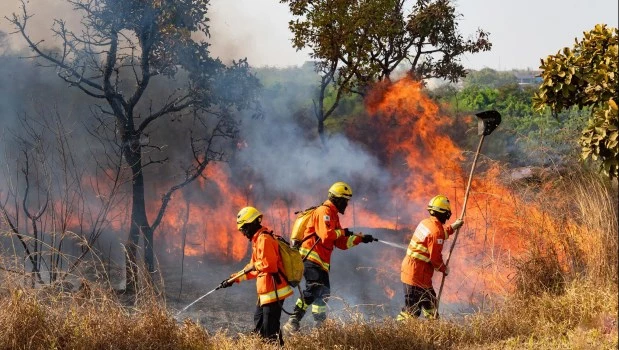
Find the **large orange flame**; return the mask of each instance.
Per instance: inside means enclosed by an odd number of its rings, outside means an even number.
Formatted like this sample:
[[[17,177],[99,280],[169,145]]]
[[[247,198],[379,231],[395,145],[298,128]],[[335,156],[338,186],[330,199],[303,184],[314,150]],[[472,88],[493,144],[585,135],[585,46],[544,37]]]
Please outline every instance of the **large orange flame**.
[[[465,133],[476,119],[472,116],[459,118],[443,115],[440,108],[424,93],[421,84],[407,77],[392,83],[385,82],[378,85],[367,98],[367,114],[358,116],[346,130],[347,136],[363,146],[377,158],[390,176],[389,186],[378,193],[367,193],[353,198],[349,211],[341,219],[343,227],[392,230],[389,239],[401,244],[407,244],[417,223],[426,216],[425,205],[436,194],[446,194],[452,202],[453,220],[461,215],[466,183],[473,154],[466,143]],[[496,164],[482,157],[474,178],[466,210],[465,225],[460,231],[457,245],[450,262],[451,272],[443,295],[447,301],[472,300],[490,294],[503,294],[511,290],[512,258],[521,254],[526,243],[531,241],[531,227],[547,227],[550,232],[559,232],[555,222],[539,208],[525,204],[502,184],[500,169]],[[299,203],[315,203],[312,199],[295,196],[271,200],[267,203],[252,203],[254,186],[232,173],[227,163],[211,163],[197,183],[176,192],[156,233],[156,244],[171,254],[212,257],[219,260],[240,261],[247,255],[249,243],[236,229],[235,216],[239,209],[248,205],[258,206],[263,212],[267,226],[285,235],[290,232],[295,210],[303,209]],[[383,289],[386,297],[392,298],[399,283],[399,273],[404,251],[381,250],[375,266],[378,286]],[[109,215],[112,229],[118,232],[129,226],[128,208],[116,206]],[[148,205],[150,218],[155,217],[160,201]],[[68,226],[81,226],[75,214],[67,219]],[[238,144],[239,152],[252,147],[245,140]],[[83,178],[84,183],[103,183],[88,175]],[[62,204],[57,204],[53,210],[62,210]],[[308,184],[324,187],[329,184]],[[448,257],[446,248],[442,256]],[[110,189],[101,189],[102,194]]]
[[[422,92],[422,85],[407,77],[392,84],[386,84],[375,90],[368,100],[368,118],[360,117],[354,128],[348,129],[349,137],[372,144],[372,148],[394,178],[388,193],[381,193],[381,197],[389,198],[393,205],[388,208],[373,209],[371,198],[353,199],[352,213],[341,217],[343,226],[392,229],[399,232],[398,242],[406,245],[416,224],[427,215],[425,205],[430,198],[441,192],[451,198],[455,218],[460,212],[468,173],[461,164],[469,164],[470,157],[454,142],[454,138],[464,136],[462,130],[475,119],[469,116],[459,121],[441,114],[439,107]],[[497,182],[499,168],[487,164],[477,174],[473,183],[463,228],[451,264],[453,273],[444,295],[449,300],[490,292],[505,292],[508,287],[508,259],[522,248],[513,234],[515,230],[513,210],[515,198]],[[208,200],[188,202],[183,193],[178,193],[171,203],[162,225],[157,235],[164,239],[169,252],[180,251],[183,231],[187,236],[184,253],[188,255],[204,255],[237,261],[243,258],[247,252],[248,242],[236,229],[234,219],[236,212],[248,203],[252,185],[234,186],[227,164],[210,164],[205,179],[200,180],[200,192],[212,195]],[[297,205],[281,198],[263,209],[267,223],[279,232],[289,232]],[[376,273],[387,297],[392,297],[395,293],[392,287],[398,284],[400,266],[404,253],[385,252],[376,264],[390,273]],[[252,147],[243,142],[243,148]]]
[[[422,92],[422,85],[407,77],[392,84],[386,83],[375,90],[368,100],[368,110],[371,118],[367,123],[379,140],[375,141],[384,152],[386,165],[390,168],[392,174],[399,174],[399,182],[394,185],[390,198],[397,198],[408,203],[407,210],[412,220],[406,223],[412,229],[425,214],[425,204],[435,194],[446,194],[451,200],[455,217],[461,210],[468,173],[460,165],[468,158],[454,141],[454,137],[463,137],[463,133],[451,130],[459,123],[458,131],[475,118],[469,117],[461,121],[442,115],[436,104]],[[508,278],[511,272],[506,264],[511,255],[520,251],[521,247],[516,235],[513,219],[514,198],[498,181],[498,168],[486,165],[482,172],[478,171],[473,182],[465,218],[466,226],[461,230],[457,248],[450,263],[453,273],[452,282],[446,285],[445,296],[449,300],[480,293],[505,292],[509,285]],[[383,256],[383,261],[388,261],[393,270],[399,270],[402,257]],[[375,223],[370,221],[364,225],[373,227]],[[411,239],[409,234],[405,240]]]
[[[379,194],[382,199],[387,198],[390,205],[376,208],[372,197],[355,197],[350,210],[341,219],[343,226],[390,229],[395,233],[390,238],[407,245],[413,229],[426,215],[425,206],[429,199],[437,194],[445,194],[451,199],[454,218],[460,215],[468,174],[472,153],[463,151],[454,140],[464,137],[464,132],[475,118],[471,116],[458,119],[443,115],[439,107],[423,93],[421,84],[406,77],[392,84],[387,82],[375,89],[368,99],[366,116],[359,116],[346,132],[350,138],[368,146],[393,178],[388,190]],[[172,254],[183,253],[192,256],[207,256],[219,259],[238,261],[244,258],[248,249],[248,241],[237,231],[234,218],[239,209],[247,205],[256,205],[264,212],[266,225],[285,235],[290,229],[295,210],[301,209],[298,203],[313,202],[306,198],[281,198],[264,205],[251,203],[253,184],[239,184],[226,163],[212,163],[207,168],[205,176],[199,180],[199,189],[188,192],[178,191],[171,202],[160,228],[156,233],[157,239]],[[510,258],[522,250],[522,245],[516,234],[519,229],[514,209],[522,207],[514,196],[499,183],[499,168],[487,162],[480,165],[473,182],[465,219],[466,224],[460,233],[458,244],[450,264],[453,272],[444,294],[448,301],[491,293],[501,293],[509,290]],[[385,250],[377,262],[377,277],[386,297],[393,297],[399,283],[399,272],[404,253]],[[251,148],[250,144],[242,142],[241,150]],[[186,236],[184,248],[180,238]]]
[[[248,240],[237,231],[235,221],[236,213],[243,207],[247,205],[247,200],[242,191],[232,186],[229,180],[231,176],[227,166],[222,163],[210,163],[205,172],[205,176],[199,179],[199,191],[198,199],[189,200],[183,192],[178,192],[171,202],[160,228],[156,233],[160,240],[162,237],[169,252],[176,252],[183,248],[180,237],[185,234],[187,238],[183,253],[190,256],[207,256],[238,261],[246,255],[248,247]],[[199,196],[210,196],[201,201]],[[195,193],[191,198],[196,198]]]

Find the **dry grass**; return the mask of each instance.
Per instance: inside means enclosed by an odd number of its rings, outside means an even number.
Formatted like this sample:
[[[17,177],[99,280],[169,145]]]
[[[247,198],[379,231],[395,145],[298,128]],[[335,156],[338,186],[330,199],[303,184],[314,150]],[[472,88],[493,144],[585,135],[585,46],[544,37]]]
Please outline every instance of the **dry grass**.
[[[562,296],[547,294],[525,299],[517,298],[511,299],[497,307],[492,313],[471,315],[455,320],[430,321],[413,319],[406,323],[386,322],[379,324],[356,324],[352,325],[332,324],[323,333],[313,332],[309,335],[290,339],[291,349],[317,349],[330,348],[353,349],[403,349],[407,348],[422,349],[501,348],[508,345],[515,349],[531,344],[537,344],[537,348],[558,348],[551,345],[566,342],[577,334],[588,335],[583,341],[594,341],[599,348],[616,348],[617,342],[616,316],[617,312],[617,288],[601,289],[577,283],[569,286]]]
[[[113,294],[102,290],[86,288],[75,294],[58,293],[54,294],[44,291],[25,290],[16,288],[11,290],[9,295],[4,295],[0,302],[0,347],[14,349],[104,349],[108,348],[121,349],[201,349],[210,347],[210,341],[200,326],[190,323],[178,325],[162,304],[151,300],[145,300],[138,306],[131,308],[124,307]]]
[[[520,258],[515,282],[517,293],[504,300],[496,301],[489,311],[446,320],[432,321],[414,319],[403,323],[393,321],[343,323],[337,320],[330,321],[319,330],[313,330],[286,338],[286,348],[291,349],[590,349],[616,349],[618,345],[617,316],[618,311],[617,262],[617,190],[595,176],[581,174],[577,177],[559,181],[539,194],[540,202],[553,205],[538,206],[542,211],[523,220],[524,232],[538,234],[527,255]],[[200,325],[190,321],[178,323],[167,309],[161,297],[150,288],[142,286],[137,299],[129,306],[111,290],[96,284],[84,283],[78,292],[68,293],[53,288],[33,289],[23,288],[23,281],[6,278],[14,274],[0,273],[0,349],[276,349],[275,345],[263,343],[257,336],[244,334],[232,335],[225,332],[210,334]]]
[[[584,280],[595,285],[617,284],[618,248],[619,227],[618,220],[617,185],[609,183],[595,174],[583,172],[564,177],[549,184],[537,191],[537,198],[533,201],[532,210],[525,210],[520,218],[524,236],[529,243],[527,254],[516,259],[516,292],[522,295],[537,295],[544,292],[559,294],[564,292],[566,283],[576,280]]]
[[[562,295],[545,294],[524,299],[515,298],[503,303],[492,313],[470,315],[460,319],[434,321],[414,320],[403,323],[388,320],[380,323],[363,323],[345,324],[334,321],[317,330],[287,338],[286,348],[295,349],[484,349],[522,348],[551,349],[559,348],[580,349],[609,349],[617,347],[617,288],[601,288],[583,283],[575,283],[568,286]],[[187,321],[179,325],[160,303],[145,302],[133,308],[125,308],[113,298],[100,291],[72,295],[60,294],[53,296],[25,290],[15,289],[0,300],[0,348],[7,349],[257,349],[273,349],[278,347],[263,343],[256,336],[240,335],[234,337],[221,333],[209,335],[200,325]]]
[[[574,202],[575,224],[569,225],[567,229],[567,237],[584,251],[582,262],[586,269],[585,271],[578,271],[602,284],[611,281],[617,284],[618,278],[618,252],[619,222],[616,181],[613,189],[611,184],[606,183],[596,176],[584,175],[574,180],[573,194]]]

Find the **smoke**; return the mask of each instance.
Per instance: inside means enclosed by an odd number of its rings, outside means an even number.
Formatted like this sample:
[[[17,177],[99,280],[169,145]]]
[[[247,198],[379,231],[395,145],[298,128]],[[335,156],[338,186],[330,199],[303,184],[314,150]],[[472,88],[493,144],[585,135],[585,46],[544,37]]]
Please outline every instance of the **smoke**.
[[[265,223],[285,237],[288,233],[281,221],[289,220],[290,214],[272,210],[277,200],[285,199],[295,211],[326,200],[328,187],[335,181],[344,181],[353,186],[353,203],[342,217],[343,226],[354,227],[356,211],[361,211],[367,203],[382,210],[375,211],[378,216],[392,209],[389,189],[393,186],[392,174],[383,167],[384,159],[379,158],[380,151],[347,137],[341,132],[327,133],[327,141],[323,146],[316,132],[317,125],[313,113],[311,100],[318,80],[310,64],[299,68],[266,71],[270,74],[290,74],[290,78],[277,84],[265,84],[261,100],[262,118],[251,118],[247,115],[240,116],[239,147],[224,167],[228,171],[226,180],[233,185],[228,189],[215,182],[222,179],[212,176],[201,182],[197,181],[175,195],[165,216],[171,221],[160,226],[155,247],[167,284],[172,291],[179,281],[181,229],[183,222],[183,199],[190,201],[195,211],[190,211],[185,252],[197,251],[187,264],[186,276],[187,290],[180,300],[202,288],[209,288],[236,270],[248,259],[249,245],[235,230],[234,219],[237,210],[246,205],[254,205],[265,213]],[[31,60],[20,60],[9,56],[1,58],[0,110],[6,131],[19,128],[19,116],[26,114],[36,117],[48,113],[59,113],[75,131],[72,141],[83,169],[92,169],[93,142],[86,130],[90,126],[92,101],[76,88],[69,88],[55,75],[53,70],[36,67]],[[367,244],[345,252],[334,251],[331,277],[333,300],[331,306],[336,314],[353,305],[385,305],[381,315],[392,315],[402,299],[399,293],[399,271],[385,271],[402,258],[402,253],[381,245]],[[173,184],[192,155],[188,152],[190,123],[170,118],[149,132],[154,144],[164,148],[163,154],[150,153],[154,160],[169,157],[170,161],[151,169],[145,174],[149,207],[158,207],[161,193]],[[227,301],[222,307],[241,303],[250,311],[255,301],[255,288],[248,282],[235,299]],[[54,17],[60,13],[72,13],[42,1],[33,1],[37,12]],[[156,101],[175,84],[154,83],[145,99]],[[33,21],[29,30],[34,37],[43,38],[49,34],[48,26],[40,24],[48,21]],[[129,224],[124,217],[108,232],[122,240]],[[216,258],[220,256],[240,251],[246,256],[240,262]],[[224,240],[224,247],[214,254],[210,249],[215,239]],[[10,138],[4,138],[0,146],[7,150],[15,147]],[[395,290],[395,298],[385,298],[384,286]],[[234,194],[250,189],[243,201],[233,198]],[[335,114],[328,121],[336,125],[344,123]],[[129,208],[131,198],[127,197],[121,208]],[[384,285],[376,284],[380,274],[388,274],[380,279]],[[207,209],[224,207],[222,212]],[[397,231],[397,238],[401,240],[404,235]],[[408,220],[412,214],[404,208]],[[7,158],[2,163],[13,166]],[[289,309],[295,298],[286,303]],[[222,145],[228,151],[230,145]],[[362,308],[365,314],[372,313]]]
[[[5,156],[8,151],[18,149],[17,139],[27,138],[24,123],[30,123],[35,128],[41,128],[44,124],[41,120],[60,116],[64,122],[65,132],[70,133],[75,145],[94,145],[88,142],[89,136],[85,132],[85,126],[91,125],[84,116],[90,114],[90,109],[95,100],[84,95],[77,89],[71,89],[57,77],[54,70],[39,66],[35,60],[24,58],[15,53],[0,55],[0,118],[2,122],[0,149],[0,159]],[[80,160],[87,161],[89,157],[89,148],[80,147]],[[55,130],[47,130],[46,134],[52,134]]]
[[[349,182],[355,192],[355,184],[350,181],[354,179],[359,182],[369,181],[382,182],[386,183],[390,176],[380,168],[378,160],[373,157],[352,141],[341,135],[336,135],[330,138],[326,148],[321,147],[319,139],[311,142],[298,132],[294,120],[290,120],[288,124],[279,123],[273,126],[273,122],[268,120],[261,121],[252,121],[252,127],[243,128],[242,135],[246,137],[247,147],[239,152],[237,160],[251,168],[255,173],[268,180],[267,185],[270,191],[282,195],[290,193],[297,195],[301,198],[315,195],[317,191],[325,198],[329,185],[337,181]]]
[[[53,25],[54,19],[62,19],[66,21],[68,26],[72,28],[79,28],[80,20],[78,16],[72,9],[71,5],[66,1],[32,0],[26,1],[26,8],[29,14],[34,16],[28,21],[27,32],[37,39],[34,41],[44,40],[44,44],[56,42],[50,29]],[[16,30],[6,18],[12,18],[13,14],[22,15],[21,1],[2,1],[0,4],[0,31],[11,33]],[[17,52],[25,52],[26,46],[19,34],[9,35],[8,41],[12,51]]]
[[[267,4],[250,0],[238,0],[233,2],[222,0],[211,0],[208,14],[210,38],[198,37],[211,43],[211,51],[214,57],[219,57],[225,62],[236,59],[247,57],[253,66],[292,66],[303,60],[308,54],[304,51],[293,50],[290,40],[292,36],[288,29],[288,22],[292,17],[289,12],[286,4]],[[54,19],[61,19],[66,21],[67,27],[77,32],[81,29],[79,13],[73,9],[67,0],[30,0],[26,2],[29,13],[34,15],[29,22],[27,32],[38,40],[45,40],[45,43],[54,43],[54,38],[50,30],[53,24]],[[13,13],[21,14],[21,3],[17,0],[5,0],[0,2],[0,30],[9,33],[15,30],[5,17],[11,18]],[[8,41],[12,51],[23,52],[26,48],[25,44],[18,35],[11,35]]]
[[[276,233],[286,236],[288,232],[277,224],[279,218],[270,210],[276,199],[287,198],[295,211],[325,201],[328,187],[335,181],[347,181],[354,190],[353,203],[342,218],[343,222],[351,224],[356,207],[363,205],[362,199],[367,196],[378,198],[375,194],[388,187],[391,179],[389,172],[382,168],[378,158],[366,150],[366,146],[348,138],[340,133],[327,133],[327,143],[323,145],[317,135],[315,120],[308,105],[316,80],[296,81],[292,80],[277,86],[265,86],[261,96],[262,118],[243,117],[240,126],[239,140],[242,145],[224,167],[230,169],[229,181],[234,185],[231,189],[239,191],[255,184],[246,204],[254,205],[265,212],[265,224],[276,229]],[[36,66],[32,60],[20,59],[13,56],[3,56],[0,75],[7,84],[0,84],[0,111],[6,136],[0,144],[3,151],[11,150],[12,159],[2,159],[3,168],[14,171],[19,157],[15,136],[22,135],[20,130],[24,116],[40,121],[56,114],[62,118],[71,131],[71,142],[80,167],[86,170],[86,175],[93,176],[96,165],[92,155],[100,150],[86,130],[92,127],[91,107],[96,102],[86,97],[77,89],[68,87],[55,75],[53,70]],[[347,252],[335,251],[333,259],[333,308],[342,312],[351,305],[385,303],[382,287],[368,288],[376,279],[376,268],[386,251],[383,247],[367,245]],[[146,175],[149,201],[157,205],[159,193],[168,188],[182,168],[180,164],[190,159],[188,134],[191,124],[187,122],[168,120],[151,131],[152,143],[165,147],[162,155],[170,158],[169,162],[149,170]],[[209,231],[207,238],[227,236],[230,244],[241,236],[235,231],[234,217],[240,206],[231,206],[226,216],[214,217],[212,213],[192,213],[188,227],[188,249],[202,246],[200,240],[201,230]],[[240,261],[221,260],[197,255],[210,261],[208,268],[199,269],[193,257],[191,268],[186,271],[185,292],[192,293],[187,288],[208,288],[213,280],[218,280],[239,268],[246,262],[248,255]],[[171,273],[167,277],[174,279],[178,275],[180,235],[171,236],[173,232],[181,232],[178,220],[174,227],[163,225],[158,233],[159,237],[167,236],[175,248],[155,242],[162,269]],[[210,187],[202,188],[195,183],[182,191],[195,207],[206,202],[210,208],[225,204],[229,195],[221,188],[209,195]],[[118,252],[118,241],[124,240],[125,223],[121,220],[108,229],[98,246],[107,252]],[[239,296],[250,309],[255,293],[253,287],[245,286]],[[146,98],[155,100],[167,91],[161,83],[155,83]],[[315,79],[311,64],[301,68],[282,70],[294,76],[299,72]],[[182,211],[171,206],[165,217],[172,220],[182,216]],[[171,204],[185,207],[181,197],[175,196]],[[130,198],[125,196],[123,207],[130,205]],[[246,255],[250,245],[242,238]],[[220,225],[212,229],[215,220]],[[96,205],[97,201],[91,201],[88,205]]]

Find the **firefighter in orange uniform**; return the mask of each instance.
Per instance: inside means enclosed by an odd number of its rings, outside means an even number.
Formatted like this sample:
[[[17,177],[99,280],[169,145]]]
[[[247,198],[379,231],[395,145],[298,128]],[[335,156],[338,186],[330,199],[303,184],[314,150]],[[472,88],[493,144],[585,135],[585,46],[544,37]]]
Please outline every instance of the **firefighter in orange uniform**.
[[[404,288],[405,305],[396,320],[402,320],[412,317],[418,317],[422,314],[427,318],[439,317],[436,313],[436,294],[432,286],[432,278],[435,270],[447,275],[450,271],[443,261],[442,254],[443,244],[455,230],[463,225],[463,221],[459,219],[448,226],[443,226],[451,216],[451,210],[448,198],[443,195],[437,195],[431,199],[427,207],[430,216],[419,223],[408,246],[407,253],[402,263],[401,278]]]
[[[302,297],[297,300],[293,313],[284,327],[285,331],[291,333],[298,331],[302,319],[309,305],[312,305],[312,312],[316,327],[326,320],[327,300],[330,294],[330,286],[329,275],[331,255],[335,247],[345,250],[362,243],[374,242],[374,238],[370,235],[355,234],[347,228],[341,228],[338,213],[344,214],[348,202],[352,196],[352,191],[349,185],[343,182],[335,182],[328,191],[328,199],[320,206],[315,209],[307,225],[300,251],[302,257],[307,257],[304,263],[304,277],[306,286]]]
[[[280,318],[284,299],[292,295],[293,291],[282,274],[284,270],[282,261],[279,251],[279,245],[269,229],[261,225],[262,215],[255,207],[245,207],[238,212],[237,219],[237,229],[252,242],[252,255],[249,264],[240,272],[231,276],[242,275],[237,278],[224,280],[220,285],[225,288],[247,279],[256,279],[258,299],[257,307],[254,316],[255,327],[254,332],[271,341],[275,341],[283,345],[280,329]]]

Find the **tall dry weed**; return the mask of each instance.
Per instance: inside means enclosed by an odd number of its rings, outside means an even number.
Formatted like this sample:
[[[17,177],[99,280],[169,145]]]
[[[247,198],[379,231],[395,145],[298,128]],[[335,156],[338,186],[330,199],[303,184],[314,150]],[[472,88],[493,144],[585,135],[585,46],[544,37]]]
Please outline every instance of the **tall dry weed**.
[[[544,293],[527,297],[513,296],[496,304],[492,313],[477,313],[454,319],[434,321],[419,319],[412,319],[405,322],[386,320],[379,323],[369,323],[357,322],[353,323],[333,322],[323,328],[288,339],[290,349],[447,349],[556,349],[559,344],[561,349],[581,349],[577,343],[574,348],[568,341],[580,340],[580,344],[589,344],[588,349],[612,349],[617,347],[617,289],[608,285],[604,287],[596,286],[588,282],[575,281],[566,284],[563,295]],[[577,340],[576,335],[584,336]]]
[[[529,252],[517,261],[516,287],[519,292],[505,299],[494,301],[488,311],[437,321],[414,319],[404,322],[385,320],[367,322],[357,315],[328,322],[322,327],[285,338],[287,349],[601,349],[616,349],[618,344],[617,333],[618,292],[617,285],[617,189],[594,174],[580,173],[539,186],[531,206],[535,211],[519,208],[522,234],[532,237]],[[79,289],[69,292],[61,288],[28,288],[27,277],[17,271],[0,271],[0,349],[218,349],[233,350],[256,349],[278,349],[276,345],[263,342],[260,338],[250,334],[231,335],[224,330],[210,335],[200,324],[187,320],[180,323],[167,310],[160,288],[143,275],[134,297],[128,299],[105,283],[94,283],[83,280]]]
[[[557,294],[564,293],[566,283],[576,280],[585,280],[601,286],[612,282],[617,283],[618,245],[618,232],[617,187],[598,175],[584,171],[576,171],[575,173],[551,180],[536,189],[536,196],[527,203],[532,207],[527,210],[520,210],[524,214],[519,218],[523,236],[529,244],[526,254],[515,259],[515,281],[516,291],[522,295],[536,295],[546,292]]]
[[[3,295],[0,300],[0,349],[207,349],[214,348],[206,332],[201,326],[188,321],[180,325],[170,314],[161,300],[154,298],[145,298],[151,292],[143,291],[141,299],[131,306],[125,305],[112,289],[103,289],[100,285],[85,283],[78,292],[69,293],[47,289],[25,289],[20,285],[5,286],[10,292],[9,296]]]
[[[551,349],[559,344],[562,349],[581,349],[583,345],[598,349],[617,348],[616,314],[617,310],[617,288],[594,286],[591,281],[566,284],[565,292],[559,296],[547,293],[527,298],[514,297],[497,304],[493,312],[468,315],[461,318],[432,321],[420,319],[398,322],[392,319],[375,322],[331,320],[321,327],[287,337],[285,349],[477,349]],[[87,294],[59,293],[52,297],[51,292],[40,296],[39,291],[15,288],[9,297],[0,298],[0,349],[216,349],[233,350],[256,349],[279,349],[276,345],[263,342],[259,337],[249,334],[230,335],[223,332],[208,334],[200,325],[188,320],[178,324],[161,303],[146,302],[130,307],[124,306],[111,294],[91,286]]]
[[[584,174],[574,179],[573,194],[575,211],[574,224],[568,225],[567,236],[578,245],[583,253],[582,259],[586,267],[586,277],[596,282],[604,284],[610,281],[617,282],[619,224],[618,219],[618,197],[616,184],[609,183],[598,176],[590,174]]]

